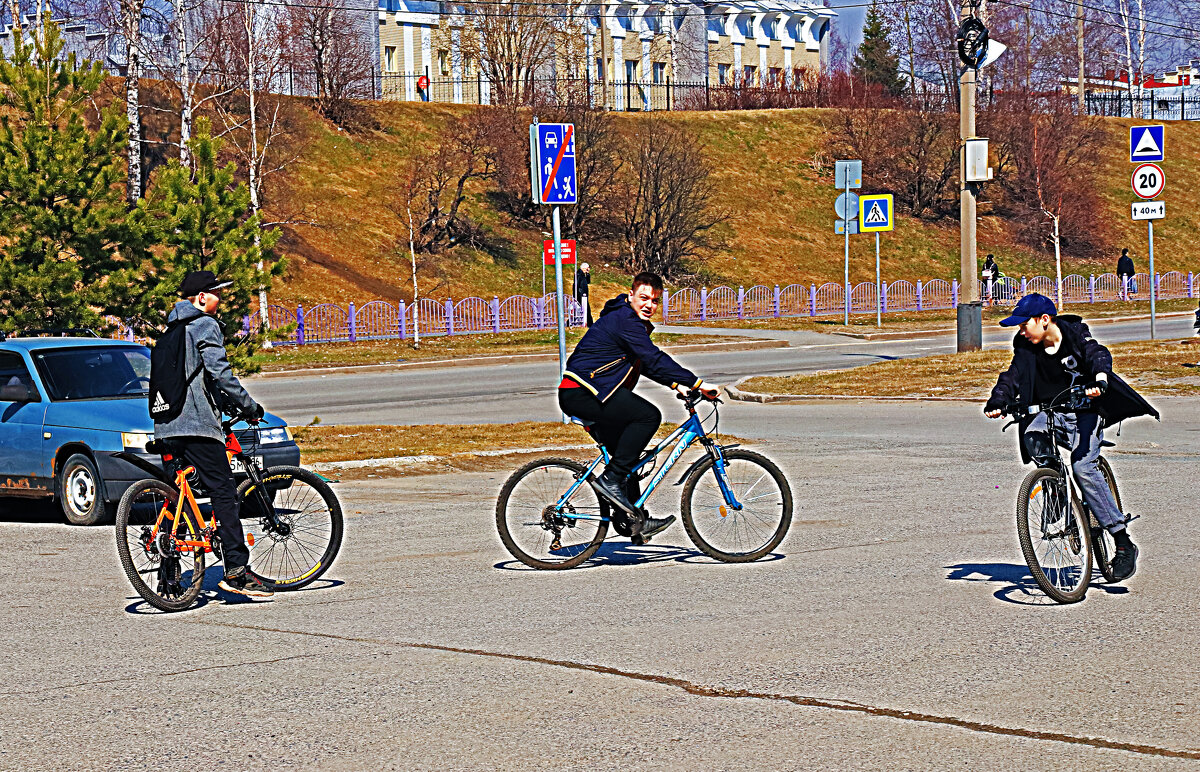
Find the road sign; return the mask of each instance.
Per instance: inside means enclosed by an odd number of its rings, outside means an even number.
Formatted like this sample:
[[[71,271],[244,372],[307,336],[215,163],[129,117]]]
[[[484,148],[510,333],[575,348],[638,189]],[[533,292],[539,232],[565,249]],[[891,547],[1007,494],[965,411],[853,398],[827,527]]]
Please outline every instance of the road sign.
[[[417,88],[421,91],[427,91],[429,87],[429,78],[423,75],[418,77],[417,82]]]
[[[576,240],[561,240],[561,246],[562,264],[574,264],[576,261]],[[544,240],[544,265],[549,266],[554,265],[554,240]]]
[[[844,190],[848,188],[861,188],[862,164],[861,160],[839,160],[835,162],[835,187]]]
[[[1165,125],[1150,125],[1148,126],[1136,126],[1130,127],[1130,163],[1151,162],[1160,162],[1164,160],[1165,154]]]
[[[1134,193],[1144,199],[1151,199],[1157,197],[1163,190],[1165,186],[1165,176],[1161,168],[1151,163],[1144,163],[1135,168],[1131,180],[1131,185]]]
[[[859,227],[861,232],[876,232],[893,230],[894,224],[893,212],[894,210],[892,194],[872,194],[859,196]]]
[[[573,124],[532,124],[530,128],[531,174],[534,202],[540,204],[576,204],[577,198],[574,129]]]
[[[1165,216],[1165,202],[1161,201],[1141,201],[1132,203],[1132,219],[1136,221],[1143,220],[1163,219]]]
[[[840,219],[854,219],[858,217],[859,205],[859,200],[858,195],[849,191],[840,194],[835,201],[835,212]]]
[[[835,221],[835,234],[840,235],[855,235],[859,233],[859,225],[857,220],[850,220],[848,221],[841,219]],[[847,223],[849,227],[847,231]]]

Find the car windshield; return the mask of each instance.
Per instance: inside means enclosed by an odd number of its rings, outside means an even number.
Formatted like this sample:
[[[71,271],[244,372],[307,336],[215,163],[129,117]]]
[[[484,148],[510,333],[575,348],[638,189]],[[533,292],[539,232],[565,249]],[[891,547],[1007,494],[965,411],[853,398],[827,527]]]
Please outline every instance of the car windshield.
[[[148,348],[125,345],[43,349],[32,352],[34,360],[52,400],[61,401],[145,397],[149,390],[150,353]]]

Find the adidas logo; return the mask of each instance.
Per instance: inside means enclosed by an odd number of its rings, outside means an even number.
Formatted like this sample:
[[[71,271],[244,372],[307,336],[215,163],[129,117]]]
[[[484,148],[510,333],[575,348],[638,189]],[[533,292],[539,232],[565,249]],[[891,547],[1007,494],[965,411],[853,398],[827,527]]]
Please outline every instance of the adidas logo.
[[[165,401],[162,396],[161,392],[157,392],[154,404],[153,405],[150,410],[151,414],[161,413],[169,409],[169,405]]]

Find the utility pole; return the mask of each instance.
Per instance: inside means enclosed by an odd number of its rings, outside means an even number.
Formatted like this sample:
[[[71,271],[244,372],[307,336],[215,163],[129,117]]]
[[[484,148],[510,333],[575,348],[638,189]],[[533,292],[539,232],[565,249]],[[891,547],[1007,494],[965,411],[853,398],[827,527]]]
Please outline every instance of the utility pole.
[[[1085,95],[1084,91],[1085,77],[1084,46],[1084,23],[1083,0],[1077,0],[1076,9],[1076,24],[1078,77],[1077,82],[1078,110],[1080,115],[1085,114]]]
[[[977,281],[976,220],[976,184],[967,182],[967,165],[966,140],[976,137],[975,106],[977,68],[966,64],[960,77],[960,273],[957,313],[957,348],[959,352],[977,350],[982,347],[982,310]],[[973,6],[965,3],[962,14],[964,23],[972,16]]]

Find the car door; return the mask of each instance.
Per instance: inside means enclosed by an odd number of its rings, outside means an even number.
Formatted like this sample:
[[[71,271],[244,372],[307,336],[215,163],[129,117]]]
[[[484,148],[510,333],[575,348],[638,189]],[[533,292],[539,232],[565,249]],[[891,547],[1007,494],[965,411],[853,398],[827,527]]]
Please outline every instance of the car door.
[[[40,392],[21,354],[11,350],[0,350],[0,494],[25,492],[49,486],[47,467],[43,454],[43,425],[47,402]]]

